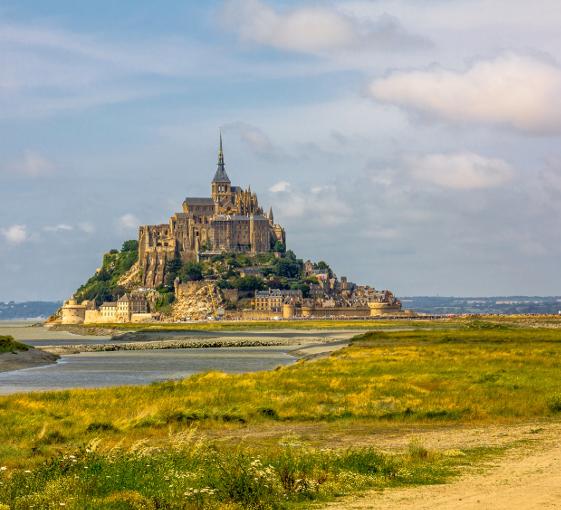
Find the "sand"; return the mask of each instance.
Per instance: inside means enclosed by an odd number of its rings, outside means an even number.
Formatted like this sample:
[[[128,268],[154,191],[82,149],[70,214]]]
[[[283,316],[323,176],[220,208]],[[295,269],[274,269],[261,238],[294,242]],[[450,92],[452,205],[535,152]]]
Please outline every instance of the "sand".
[[[468,469],[462,477],[448,484],[372,491],[357,497],[345,499],[325,506],[326,509],[354,510],[374,509],[379,510],[431,510],[435,509],[456,510],[528,510],[557,509],[561,508],[561,444],[559,440],[561,429],[561,424],[546,424],[537,426],[491,427],[488,433],[481,429],[475,434],[464,431],[438,431],[439,443],[459,446],[468,444],[475,438],[480,445],[501,442],[496,440],[500,435],[509,440],[522,439],[527,443],[513,449],[482,469]],[[465,435],[465,441],[458,434]]]
[[[53,363],[60,357],[56,355],[36,349],[31,349],[27,351],[18,351],[14,353],[0,353],[0,372],[22,369],[45,365]]]

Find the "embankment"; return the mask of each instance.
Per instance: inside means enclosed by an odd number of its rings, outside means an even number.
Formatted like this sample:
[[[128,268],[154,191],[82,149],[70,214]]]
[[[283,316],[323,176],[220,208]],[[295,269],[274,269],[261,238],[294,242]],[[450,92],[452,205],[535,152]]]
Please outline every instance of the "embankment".
[[[20,351],[0,353],[0,372],[9,371],[45,365],[55,363],[59,356],[54,353],[48,352],[38,349],[30,349],[26,351]]]

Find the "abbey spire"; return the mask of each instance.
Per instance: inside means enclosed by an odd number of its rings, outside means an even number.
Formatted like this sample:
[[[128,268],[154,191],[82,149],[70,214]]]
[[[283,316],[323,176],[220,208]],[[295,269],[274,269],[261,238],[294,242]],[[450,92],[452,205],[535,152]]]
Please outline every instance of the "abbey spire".
[[[230,184],[231,182],[225,170],[224,156],[223,151],[222,136],[220,131],[218,158],[217,169],[214,177],[212,183],[226,183]]]

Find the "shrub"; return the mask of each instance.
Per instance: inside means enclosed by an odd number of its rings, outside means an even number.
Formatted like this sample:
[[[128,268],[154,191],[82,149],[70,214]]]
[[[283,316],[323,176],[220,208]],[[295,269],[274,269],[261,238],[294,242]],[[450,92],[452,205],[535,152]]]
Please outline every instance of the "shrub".
[[[547,401],[547,406],[550,411],[554,413],[558,413],[561,412],[561,394],[559,393],[552,395]]]
[[[183,281],[199,281],[203,279],[203,267],[200,263],[192,262],[188,262],[183,265],[179,273],[180,279]]]
[[[94,422],[90,424],[89,424],[87,428],[86,429],[87,432],[102,431],[115,431],[119,430],[112,424],[107,422]]]
[[[30,349],[30,347],[24,344],[18,342],[14,340],[13,336],[0,336],[0,353],[5,352],[26,351]]]

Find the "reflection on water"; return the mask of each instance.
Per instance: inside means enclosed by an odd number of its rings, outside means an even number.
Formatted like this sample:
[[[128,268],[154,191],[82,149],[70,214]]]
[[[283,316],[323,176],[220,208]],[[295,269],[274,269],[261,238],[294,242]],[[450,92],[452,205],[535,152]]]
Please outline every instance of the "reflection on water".
[[[0,394],[4,394],[24,391],[112,386],[119,385],[138,385],[157,381],[181,378],[199,372],[214,370],[237,373],[271,369],[277,366],[291,363],[296,359],[286,353],[287,347],[246,347],[236,348],[169,349],[165,350],[101,352],[87,353],[62,357],[57,364],[53,365],[0,373]]]

